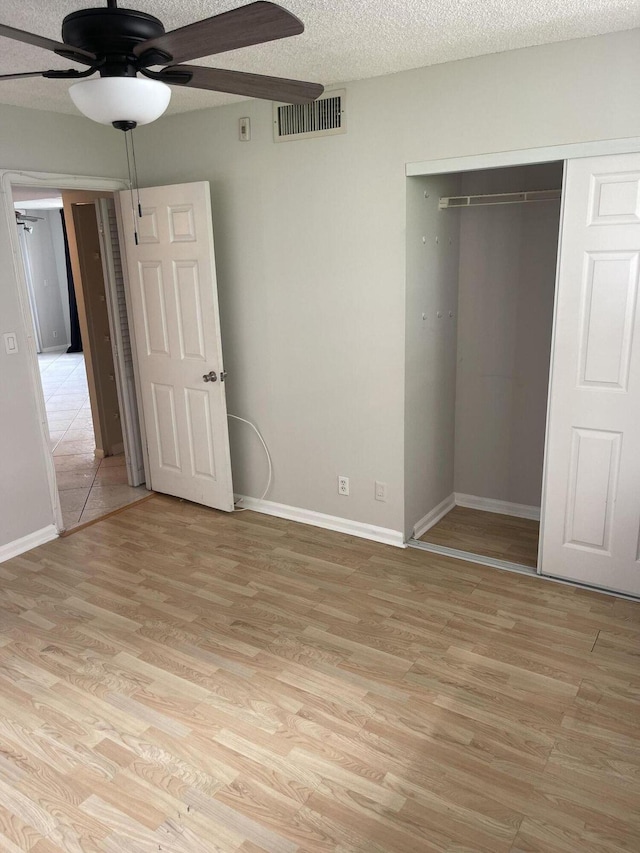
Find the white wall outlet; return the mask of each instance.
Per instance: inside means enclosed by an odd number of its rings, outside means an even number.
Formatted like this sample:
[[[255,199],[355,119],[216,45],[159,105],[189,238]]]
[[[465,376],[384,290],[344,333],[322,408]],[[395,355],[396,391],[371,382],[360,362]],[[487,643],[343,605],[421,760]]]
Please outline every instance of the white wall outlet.
[[[345,476],[340,476],[339,474],[338,479],[338,492],[340,495],[349,496],[349,478]]]
[[[386,484],[379,481],[375,481],[375,499],[378,501],[386,502]]]
[[[244,117],[239,119],[239,141],[250,141],[251,137],[250,117]]]
[[[59,333],[55,330],[52,331],[52,336],[54,339],[57,338],[58,334]]]

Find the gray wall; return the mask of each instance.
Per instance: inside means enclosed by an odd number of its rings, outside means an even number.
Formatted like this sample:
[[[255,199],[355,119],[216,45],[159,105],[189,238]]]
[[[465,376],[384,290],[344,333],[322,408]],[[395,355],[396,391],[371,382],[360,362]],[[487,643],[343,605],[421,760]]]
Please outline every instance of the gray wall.
[[[273,142],[271,104],[254,101],[167,118],[138,132],[140,179],[148,185],[206,179],[211,182],[224,352],[229,373],[229,410],[258,423],[273,454],[275,478],[269,499],[402,531],[404,524],[404,373],[406,162],[587,140],[640,135],[640,113],[634,87],[619,84],[640,74],[640,31],[634,31],[499,54],[347,84],[347,134],[278,144]],[[242,424],[231,426],[235,490],[260,496],[266,475],[259,444]],[[252,141],[238,142],[238,118],[251,117]],[[351,497],[337,495],[337,474],[351,476]],[[387,503],[374,501],[374,480],[387,482]]]
[[[445,175],[436,177],[407,179],[407,263],[406,310],[405,435],[405,491],[406,535],[410,537],[417,522],[454,492],[454,454],[456,379],[456,344],[457,332],[460,217],[438,209],[439,197],[459,194],[460,180],[458,176]]]
[[[446,216],[460,218],[460,241],[458,351],[455,442],[455,492],[540,507],[543,457],[559,221],[560,201],[445,211]],[[462,194],[478,194],[561,187],[562,165],[555,165],[472,173],[462,177]]]
[[[38,217],[38,221],[31,223],[33,229],[31,233],[26,232],[22,244],[28,256],[27,269],[37,310],[37,316],[42,350],[69,346],[69,307],[66,277],[66,271],[62,282],[59,261],[60,249],[64,257],[64,249],[59,210],[33,210],[25,207],[27,214]],[[55,247],[56,240],[63,245]]]
[[[19,305],[17,284],[13,271],[9,229],[16,225],[4,215],[0,215],[0,269],[3,275],[0,290],[0,333],[18,332],[19,352],[10,356],[0,347],[0,436],[0,547],[53,523],[53,511],[47,485],[45,464],[35,400],[38,392],[32,381],[28,365],[26,338],[27,331]],[[90,174],[106,177],[126,175],[121,135],[117,132],[81,118],[62,116],[0,105],[0,169],[32,170],[74,174]]]
[[[402,531],[404,521],[404,374],[406,162],[589,140],[640,136],[636,87],[623,84],[640,77],[640,30],[503,53],[348,84],[348,132],[343,136],[273,144],[271,104],[255,101],[166,118],[136,132],[140,180],[147,185],[206,179],[211,181],[224,345],[229,376],[229,410],[257,421],[274,454],[275,478],[272,499]],[[0,425],[0,482],[13,484],[10,496],[3,492],[0,516],[0,545],[51,522],[43,459],[38,451],[38,429],[23,347],[19,356],[0,355],[0,407],[12,410]],[[115,176],[125,175],[121,135],[85,119],[0,107],[0,167]],[[249,435],[234,440],[234,474],[238,490],[259,496],[266,477],[258,449]],[[24,330],[11,269],[7,222],[0,223],[0,264],[7,281],[0,291],[1,331]],[[239,143],[237,121],[240,116],[252,117],[252,141]],[[337,496],[337,473],[351,476],[351,497]],[[388,502],[374,501],[374,479],[388,483]]]

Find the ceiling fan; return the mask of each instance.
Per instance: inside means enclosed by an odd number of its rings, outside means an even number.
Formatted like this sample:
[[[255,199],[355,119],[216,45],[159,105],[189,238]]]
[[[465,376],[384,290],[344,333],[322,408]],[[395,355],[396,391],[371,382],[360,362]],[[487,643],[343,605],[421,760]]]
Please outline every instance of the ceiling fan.
[[[21,211],[15,209],[16,225],[21,226],[29,233],[32,233],[34,227],[29,223],[34,223],[38,221],[44,221],[43,217],[28,215]]]
[[[191,60],[299,34],[305,29],[301,20],[277,4],[260,0],[166,33],[161,21],[147,13],[117,7],[117,0],[107,0],[107,7],[83,9],[67,15],[62,22],[62,42],[0,24],[0,36],[36,46],[88,67],[84,70],[53,70],[0,75],[0,81],[41,76],[54,79],[82,80],[69,87],[70,96],[80,111],[92,119],[125,131],[157,119],[167,108],[171,93],[168,84],[299,104],[310,103],[322,94],[324,86],[307,82],[187,64]],[[83,80],[97,72],[100,76],[92,80]],[[153,66],[164,66],[159,70],[152,70]]]

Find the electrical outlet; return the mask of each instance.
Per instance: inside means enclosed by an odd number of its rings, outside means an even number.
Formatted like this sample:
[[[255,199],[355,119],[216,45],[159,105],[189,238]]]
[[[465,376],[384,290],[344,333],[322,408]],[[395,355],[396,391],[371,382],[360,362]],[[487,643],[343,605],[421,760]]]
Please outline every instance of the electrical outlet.
[[[375,481],[375,498],[377,501],[386,502],[386,484],[379,481]]]
[[[345,476],[340,476],[339,474],[338,479],[338,492],[340,495],[349,496],[349,478]]]
[[[57,338],[58,334],[56,330],[53,330],[52,332],[52,336],[54,339]]]

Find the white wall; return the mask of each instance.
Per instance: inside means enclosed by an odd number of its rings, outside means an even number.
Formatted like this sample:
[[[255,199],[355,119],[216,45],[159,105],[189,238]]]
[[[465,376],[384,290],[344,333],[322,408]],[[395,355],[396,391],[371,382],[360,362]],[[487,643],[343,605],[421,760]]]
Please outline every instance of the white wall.
[[[426,159],[600,139],[640,135],[640,118],[634,82],[640,75],[640,30],[483,57],[347,84],[348,132],[343,136],[273,143],[271,104],[254,101],[164,119],[138,132],[139,174],[146,185],[205,179],[211,180],[224,351],[229,374],[229,410],[258,423],[273,453],[275,477],[270,499],[399,530],[404,527],[404,364],[406,163]],[[254,495],[261,494],[266,474],[258,442],[232,425],[235,489]],[[251,117],[252,141],[238,142],[238,118]],[[337,495],[336,474],[351,476],[351,497]],[[374,501],[374,480],[387,482],[388,502]]]
[[[357,122],[346,136],[274,144],[271,135],[271,104],[246,103],[229,110],[213,110],[163,122],[159,129],[162,146],[143,128],[139,137],[140,179],[149,184],[205,179],[211,180],[219,292],[229,411],[257,423],[274,457],[274,481],[268,499],[401,531],[403,518],[403,357],[397,358],[404,345],[404,253],[393,248],[404,239],[404,161],[398,158],[393,169],[377,170],[381,152],[367,141]],[[245,424],[231,423],[234,487],[237,492],[259,497],[267,480],[263,450]],[[237,117],[252,114],[252,142],[237,143]],[[374,480],[387,483],[388,503],[374,501]],[[337,495],[337,475],[351,477],[350,497]]]
[[[56,268],[60,292],[60,296],[63,306],[63,315],[65,327],[65,338],[70,344],[70,327],[69,287],[61,213],[59,209],[54,209],[46,211],[51,231]]]
[[[460,217],[460,260],[455,449],[455,492],[540,507],[543,458],[560,206],[559,200],[533,203],[445,211],[448,217]],[[471,173],[462,177],[462,194],[496,193],[562,187],[562,164]]]
[[[417,523],[454,492],[454,455],[459,254],[460,217],[438,209],[439,197],[460,194],[460,178],[454,174],[427,178],[415,178],[407,180],[407,249],[405,411],[405,534],[410,537]]]
[[[26,207],[27,215],[38,217],[38,221],[31,223],[33,229],[31,233],[27,231],[21,244],[28,255],[28,277],[31,281],[33,295],[37,310],[37,319],[43,351],[60,347],[68,347],[70,342],[68,336],[69,320],[68,295],[66,291],[66,281],[60,282],[59,270],[56,251],[54,246],[54,216],[61,220],[58,210],[52,212],[53,216],[47,210],[32,210]],[[55,234],[56,239],[62,240],[62,232],[59,222]],[[64,302],[62,284],[65,292]]]
[[[3,282],[0,292],[0,334],[14,331],[18,333],[19,353],[10,356],[0,347],[0,464],[0,547],[53,523],[53,514],[48,489],[35,400],[36,390],[32,383],[28,365],[25,324],[19,307],[17,284],[14,276],[8,229],[17,226],[0,211],[0,266]],[[30,170],[115,177],[126,174],[121,134],[83,119],[9,107],[0,105],[0,169]]]
[[[494,55],[348,84],[348,133],[322,139],[273,144],[271,136],[271,104],[256,101],[169,117],[136,132],[140,179],[147,185],[206,179],[211,180],[224,343],[229,379],[229,409],[258,422],[274,454],[275,478],[271,499],[401,530],[404,522],[404,370],[406,161],[640,135],[636,80],[640,78],[640,30],[605,36]],[[119,176],[125,172],[121,136],[84,119],[0,107],[0,165],[4,167]],[[17,494],[3,495],[0,519],[0,544],[49,523],[51,516],[41,457],[33,455],[37,427],[23,355],[8,357],[0,353],[0,407],[11,406],[12,419],[0,422],[0,482],[19,483]],[[234,439],[234,474],[238,490],[259,496],[265,479],[264,464],[252,437]],[[12,278],[0,292],[1,326],[22,327]],[[244,115],[252,118],[252,141],[239,143],[237,119]],[[0,227],[0,263],[8,270],[9,248],[5,222]],[[338,497],[335,475],[351,476],[351,497]],[[373,500],[374,479],[388,483],[387,503]]]

